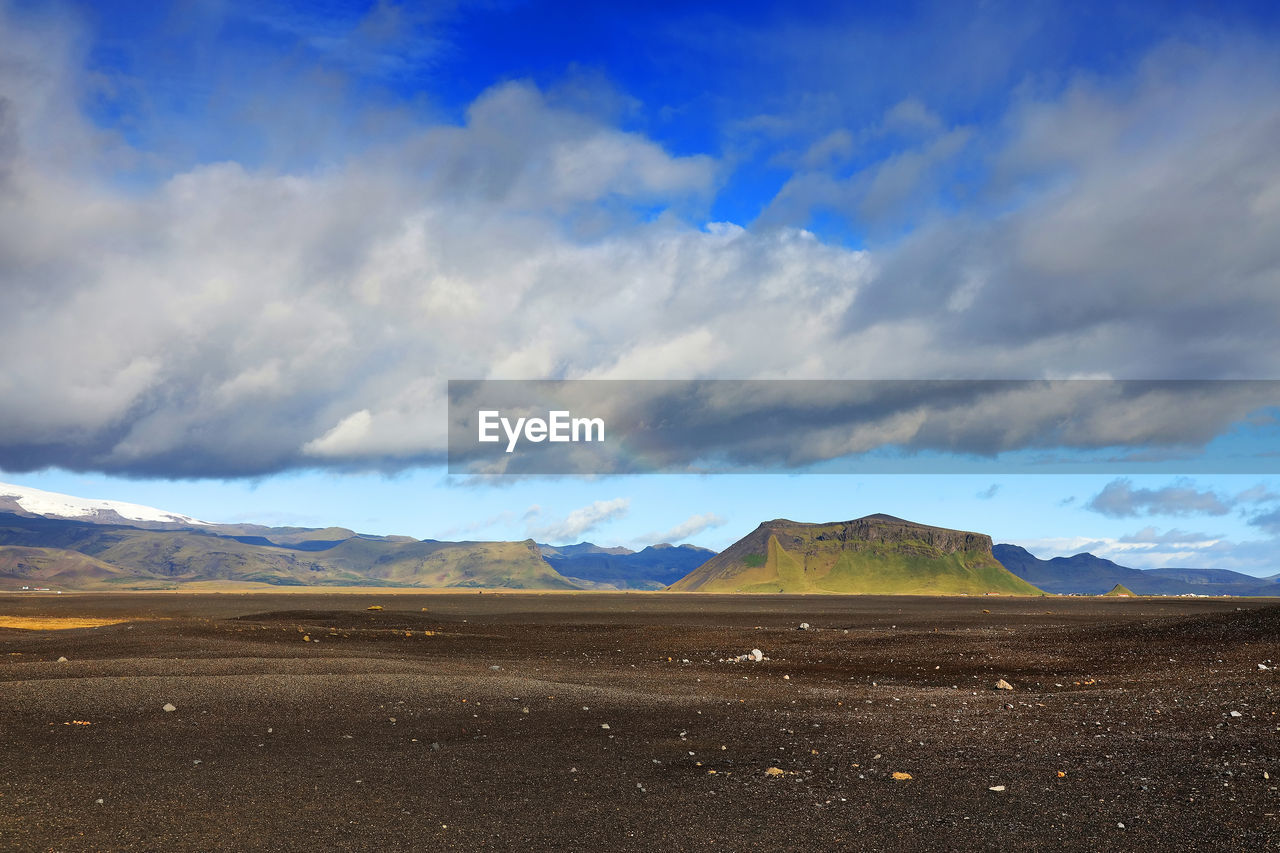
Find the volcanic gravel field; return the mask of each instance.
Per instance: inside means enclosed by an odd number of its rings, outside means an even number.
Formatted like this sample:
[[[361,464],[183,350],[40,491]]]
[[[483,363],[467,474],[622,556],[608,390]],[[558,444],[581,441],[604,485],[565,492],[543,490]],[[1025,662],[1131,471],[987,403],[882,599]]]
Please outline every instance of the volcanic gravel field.
[[[940,598],[487,593],[460,594],[0,594],[0,617],[126,620],[82,629],[0,628],[0,851],[841,850],[1039,850],[1248,851],[1280,848],[1280,692],[1280,605],[1273,599]],[[757,648],[765,660],[736,660]]]

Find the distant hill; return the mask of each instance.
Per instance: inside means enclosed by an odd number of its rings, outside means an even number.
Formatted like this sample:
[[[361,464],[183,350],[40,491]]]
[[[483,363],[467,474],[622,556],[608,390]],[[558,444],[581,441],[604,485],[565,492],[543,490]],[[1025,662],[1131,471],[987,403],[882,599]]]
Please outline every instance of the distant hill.
[[[1118,597],[1129,597],[1135,595],[1127,588],[1121,584],[1116,584],[1111,590],[1103,594],[1103,596]]]
[[[258,582],[279,585],[344,585],[446,587],[496,587],[530,589],[575,589],[584,586],[566,579],[545,561],[534,542],[444,542],[397,537],[364,536],[333,528],[314,531],[262,528],[252,535],[224,535],[215,525],[180,529],[144,529],[133,526],[0,512],[0,579],[12,582],[37,581],[70,589],[131,589],[162,588],[195,581]]]
[[[1280,584],[1276,584],[1274,579],[1264,579],[1229,570],[1200,568],[1157,568],[1143,571],[1144,575],[1185,584],[1191,587],[1203,586],[1218,587],[1253,587],[1260,588],[1272,595],[1280,595]]]
[[[1142,580],[1138,570],[1120,566],[1113,562],[1087,553],[1078,554],[1071,557],[1058,557],[1042,561],[1020,546],[998,544],[993,547],[993,556],[1012,573],[1048,592],[1064,594],[1102,594],[1118,583],[1128,585],[1132,582],[1140,585]]]
[[[1101,595],[1119,583],[1139,595],[1172,595],[1189,594],[1212,595],[1273,596],[1280,595],[1280,583],[1227,570],[1178,568],[1143,570],[1123,566],[1088,553],[1040,560],[1019,545],[997,544],[992,553],[1009,571],[1048,592],[1064,594]]]
[[[780,519],[762,523],[751,533],[669,587],[675,591],[778,593],[916,594],[1038,594],[1040,590],[1009,572],[992,556],[990,536],[924,525],[881,514],[849,521],[813,524]]]
[[[54,588],[79,588],[114,582],[120,579],[130,577],[132,573],[87,555],[67,549],[12,546],[0,546],[0,578]]]
[[[629,555],[635,552],[627,548],[618,546],[607,547],[584,541],[573,545],[561,546],[553,546],[548,544],[538,543],[537,546],[544,557],[573,558],[591,555]]]
[[[557,548],[545,545],[538,546],[544,558],[562,575],[617,589],[662,589],[680,579],[715,555],[714,551],[687,544],[676,546],[668,544],[651,545],[636,553],[624,548],[602,548],[586,542],[578,545]]]

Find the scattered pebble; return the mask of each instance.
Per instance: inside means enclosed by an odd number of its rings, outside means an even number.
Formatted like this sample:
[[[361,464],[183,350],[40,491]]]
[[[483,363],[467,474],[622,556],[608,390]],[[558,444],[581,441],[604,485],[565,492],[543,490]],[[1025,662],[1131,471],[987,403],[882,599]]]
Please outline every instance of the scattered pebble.
[[[987,789],[994,792],[1002,792],[1006,791],[1006,785],[995,785],[997,786],[992,786]]]
[[[995,683],[994,688],[1000,690],[1010,690],[1010,691],[1014,689],[1012,685],[1004,679],[1000,679]]]
[[[178,708],[171,703],[166,702],[162,707],[162,710],[166,712],[174,712]]]
[[[57,660],[58,663],[65,663],[69,662],[67,658],[64,656],[60,656]]]

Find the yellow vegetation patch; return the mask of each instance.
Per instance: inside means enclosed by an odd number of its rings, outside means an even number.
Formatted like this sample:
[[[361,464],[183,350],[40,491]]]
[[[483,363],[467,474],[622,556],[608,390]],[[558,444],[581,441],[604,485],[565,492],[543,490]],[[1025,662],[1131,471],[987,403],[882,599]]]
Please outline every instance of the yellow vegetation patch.
[[[97,627],[122,623],[130,620],[124,619],[69,617],[21,617],[0,615],[0,628],[8,628],[30,630],[59,630],[79,628]]]

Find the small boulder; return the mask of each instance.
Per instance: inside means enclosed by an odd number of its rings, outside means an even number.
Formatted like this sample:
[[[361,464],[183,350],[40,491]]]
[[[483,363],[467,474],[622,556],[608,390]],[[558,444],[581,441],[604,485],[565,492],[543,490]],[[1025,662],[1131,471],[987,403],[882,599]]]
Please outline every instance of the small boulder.
[[[58,663],[65,663],[69,662],[67,658],[64,656],[60,656],[57,660]]]
[[[1010,691],[1014,689],[1012,685],[1003,679],[999,679],[994,686],[994,689],[1001,690],[1006,690]]]
[[[163,712],[174,712],[178,708],[171,703],[166,702],[162,707]]]
[[[762,651],[757,648],[752,650],[749,655],[749,658],[755,662],[759,662],[763,660],[763,655]]]

